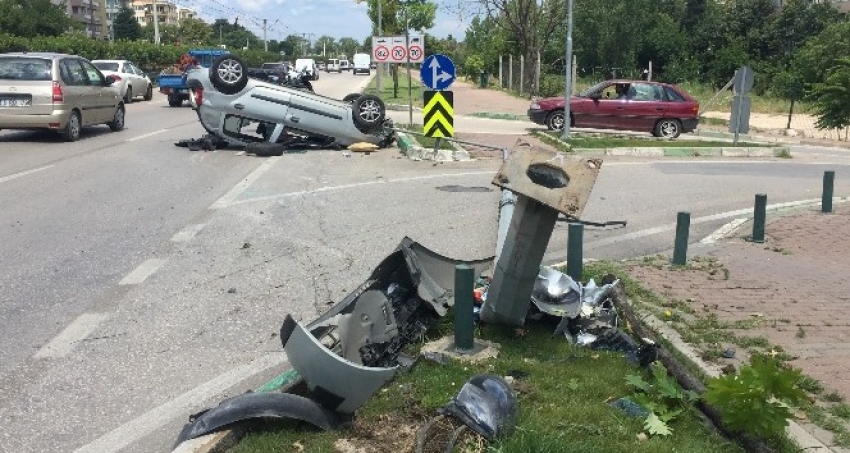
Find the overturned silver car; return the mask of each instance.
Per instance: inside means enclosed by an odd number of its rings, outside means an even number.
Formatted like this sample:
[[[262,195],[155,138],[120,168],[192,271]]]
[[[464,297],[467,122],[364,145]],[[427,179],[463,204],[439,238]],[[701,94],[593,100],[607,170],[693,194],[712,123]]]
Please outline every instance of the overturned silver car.
[[[190,71],[187,76],[187,83],[190,88],[190,104],[197,113],[202,125],[209,134],[234,146],[248,146],[254,144],[286,145],[289,141],[310,141],[331,146],[346,146],[359,142],[368,142],[383,147],[390,145],[395,139],[391,121],[387,118],[385,105],[377,96],[355,93],[338,100],[313,93],[248,78],[247,64],[240,58],[230,53],[215,59],[209,69],[201,68]]]

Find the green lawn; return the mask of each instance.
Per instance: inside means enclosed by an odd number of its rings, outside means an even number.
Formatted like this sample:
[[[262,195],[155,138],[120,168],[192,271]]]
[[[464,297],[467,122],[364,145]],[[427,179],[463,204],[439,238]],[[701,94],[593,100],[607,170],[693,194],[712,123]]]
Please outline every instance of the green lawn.
[[[398,74],[398,83],[397,98],[395,95],[395,85],[391,75],[387,75],[383,78],[382,83],[383,87],[380,93],[377,92],[377,77],[374,77],[364,91],[364,93],[378,95],[385,103],[399,104],[403,104],[407,105],[411,98],[414,106],[420,106],[422,102],[421,84],[415,78],[414,70],[411,74],[411,79],[407,78],[406,69],[400,68]],[[409,85],[412,89],[409,98],[408,87]],[[408,84],[412,79],[412,84]]]
[[[552,337],[553,325],[534,321],[525,334],[519,335],[511,328],[492,326],[478,327],[475,336],[501,344],[499,357],[476,365],[451,360],[446,366],[420,360],[409,373],[400,375],[390,384],[373,396],[359,412],[352,426],[338,431],[322,432],[305,423],[290,421],[267,422],[253,429],[231,453],[267,453],[285,451],[297,451],[307,453],[329,453],[339,451],[333,446],[340,438],[356,445],[380,446],[380,451],[413,452],[416,431],[455,395],[469,377],[481,373],[524,376],[515,381],[514,388],[518,392],[519,414],[517,429],[511,436],[487,446],[471,435],[461,438],[459,451],[482,453],[538,452],[627,453],[743,453],[741,448],[704,427],[691,406],[669,423],[673,433],[668,436],[652,435],[642,441],[637,436],[645,431],[642,418],[634,418],[609,405],[610,401],[633,394],[634,390],[625,380],[628,375],[640,375],[649,380],[648,373],[627,363],[621,353],[598,351],[573,345],[561,336]],[[451,313],[441,325],[426,336],[432,340],[452,332]],[[595,277],[592,267],[585,268],[585,277]]]
[[[743,147],[766,146],[762,144],[740,142],[736,145],[731,142],[719,141],[689,140],[676,139],[676,140],[648,138],[622,138],[598,137],[587,137],[575,136],[565,142],[575,148],[610,148],[657,147],[685,148],[700,147]],[[549,131],[542,133],[560,140],[561,131]]]

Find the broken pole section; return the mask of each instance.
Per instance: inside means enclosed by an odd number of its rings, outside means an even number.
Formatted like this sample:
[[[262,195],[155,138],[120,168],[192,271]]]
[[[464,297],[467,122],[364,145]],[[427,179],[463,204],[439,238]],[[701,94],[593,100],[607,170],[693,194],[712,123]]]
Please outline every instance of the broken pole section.
[[[835,171],[825,171],[823,178],[822,206],[822,213],[831,213],[833,209],[832,205],[833,191]]]
[[[689,236],[690,216],[690,212],[679,212],[677,216],[676,237],[675,235],[674,250],[672,264],[677,265],[685,265],[687,261],[687,252]]]
[[[455,265],[455,317],[454,327],[455,329],[455,348],[457,352],[464,353],[468,353],[473,351],[474,343],[473,331],[474,325],[474,314],[473,309],[474,297],[473,293],[474,289],[474,269],[470,265]]]
[[[580,223],[569,223],[568,230],[568,245],[567,268],[567,274],[575,281],[580,283],[583,271],[583,233],[584,225]]]
[[[752,240],[753,242],[762,243],[764,242],[765,234],[766,210],[767,198],[767,194],[756,194],[755,198],[755,202],[753,226]]]
[[[556,224],[559,213],[563,213],[571,221],[576,221],[588,200],[602,163],[599,159],[576,158],[537,147],[532,147],[529,143],[519,140],[493,180],[493,184],[516,194],[516,201],[503,241],[501,230],[499,241],[504,243],[497,245],[497,259],[491,284],[480,312],[482,322],[512,325],[523,325],[530,304],[532,293],[549,240]]]

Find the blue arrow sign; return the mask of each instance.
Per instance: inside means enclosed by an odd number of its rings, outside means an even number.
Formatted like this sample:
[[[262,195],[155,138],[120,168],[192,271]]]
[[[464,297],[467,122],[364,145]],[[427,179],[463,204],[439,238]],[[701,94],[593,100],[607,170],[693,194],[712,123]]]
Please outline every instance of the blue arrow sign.
[[[436,54],[430,56],[424,60],[420,70],[422,82],[431,90],[444,90],[450,86],[454,81],[456,77],[455,67],[451,59],[444,55]]]

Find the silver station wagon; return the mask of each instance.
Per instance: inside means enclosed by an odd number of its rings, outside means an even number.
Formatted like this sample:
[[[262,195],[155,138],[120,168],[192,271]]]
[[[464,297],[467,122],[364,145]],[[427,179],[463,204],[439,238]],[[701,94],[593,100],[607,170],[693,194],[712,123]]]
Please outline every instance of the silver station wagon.
[[[103,75],[90,61],[78,56],[53,53],[0,53],[0,129],[47,129],[57,131],[66,141],[77,141],[80,137],[82,126],[105,124],[113,131],[123,130],[125,121],[125,108],[118,89],[112,86],[114,79]]]
[[[346,146],[359,142],[368,142],[383,147],[390,145],[395,138],[391,120],[387,119],[384,103],[376,96],[353,93],[339,100],[300,90],[248,78],[245,61],[231,53],[217,58],[209,69],[201,68],[190,71],[187,76],[187,83],[190,88],[190,103],[197,112],[202,125],[211,135],[232,145],[250,147],[259,144],[275,147],[285,147],[289,143],[307,140],[331,146]]]

